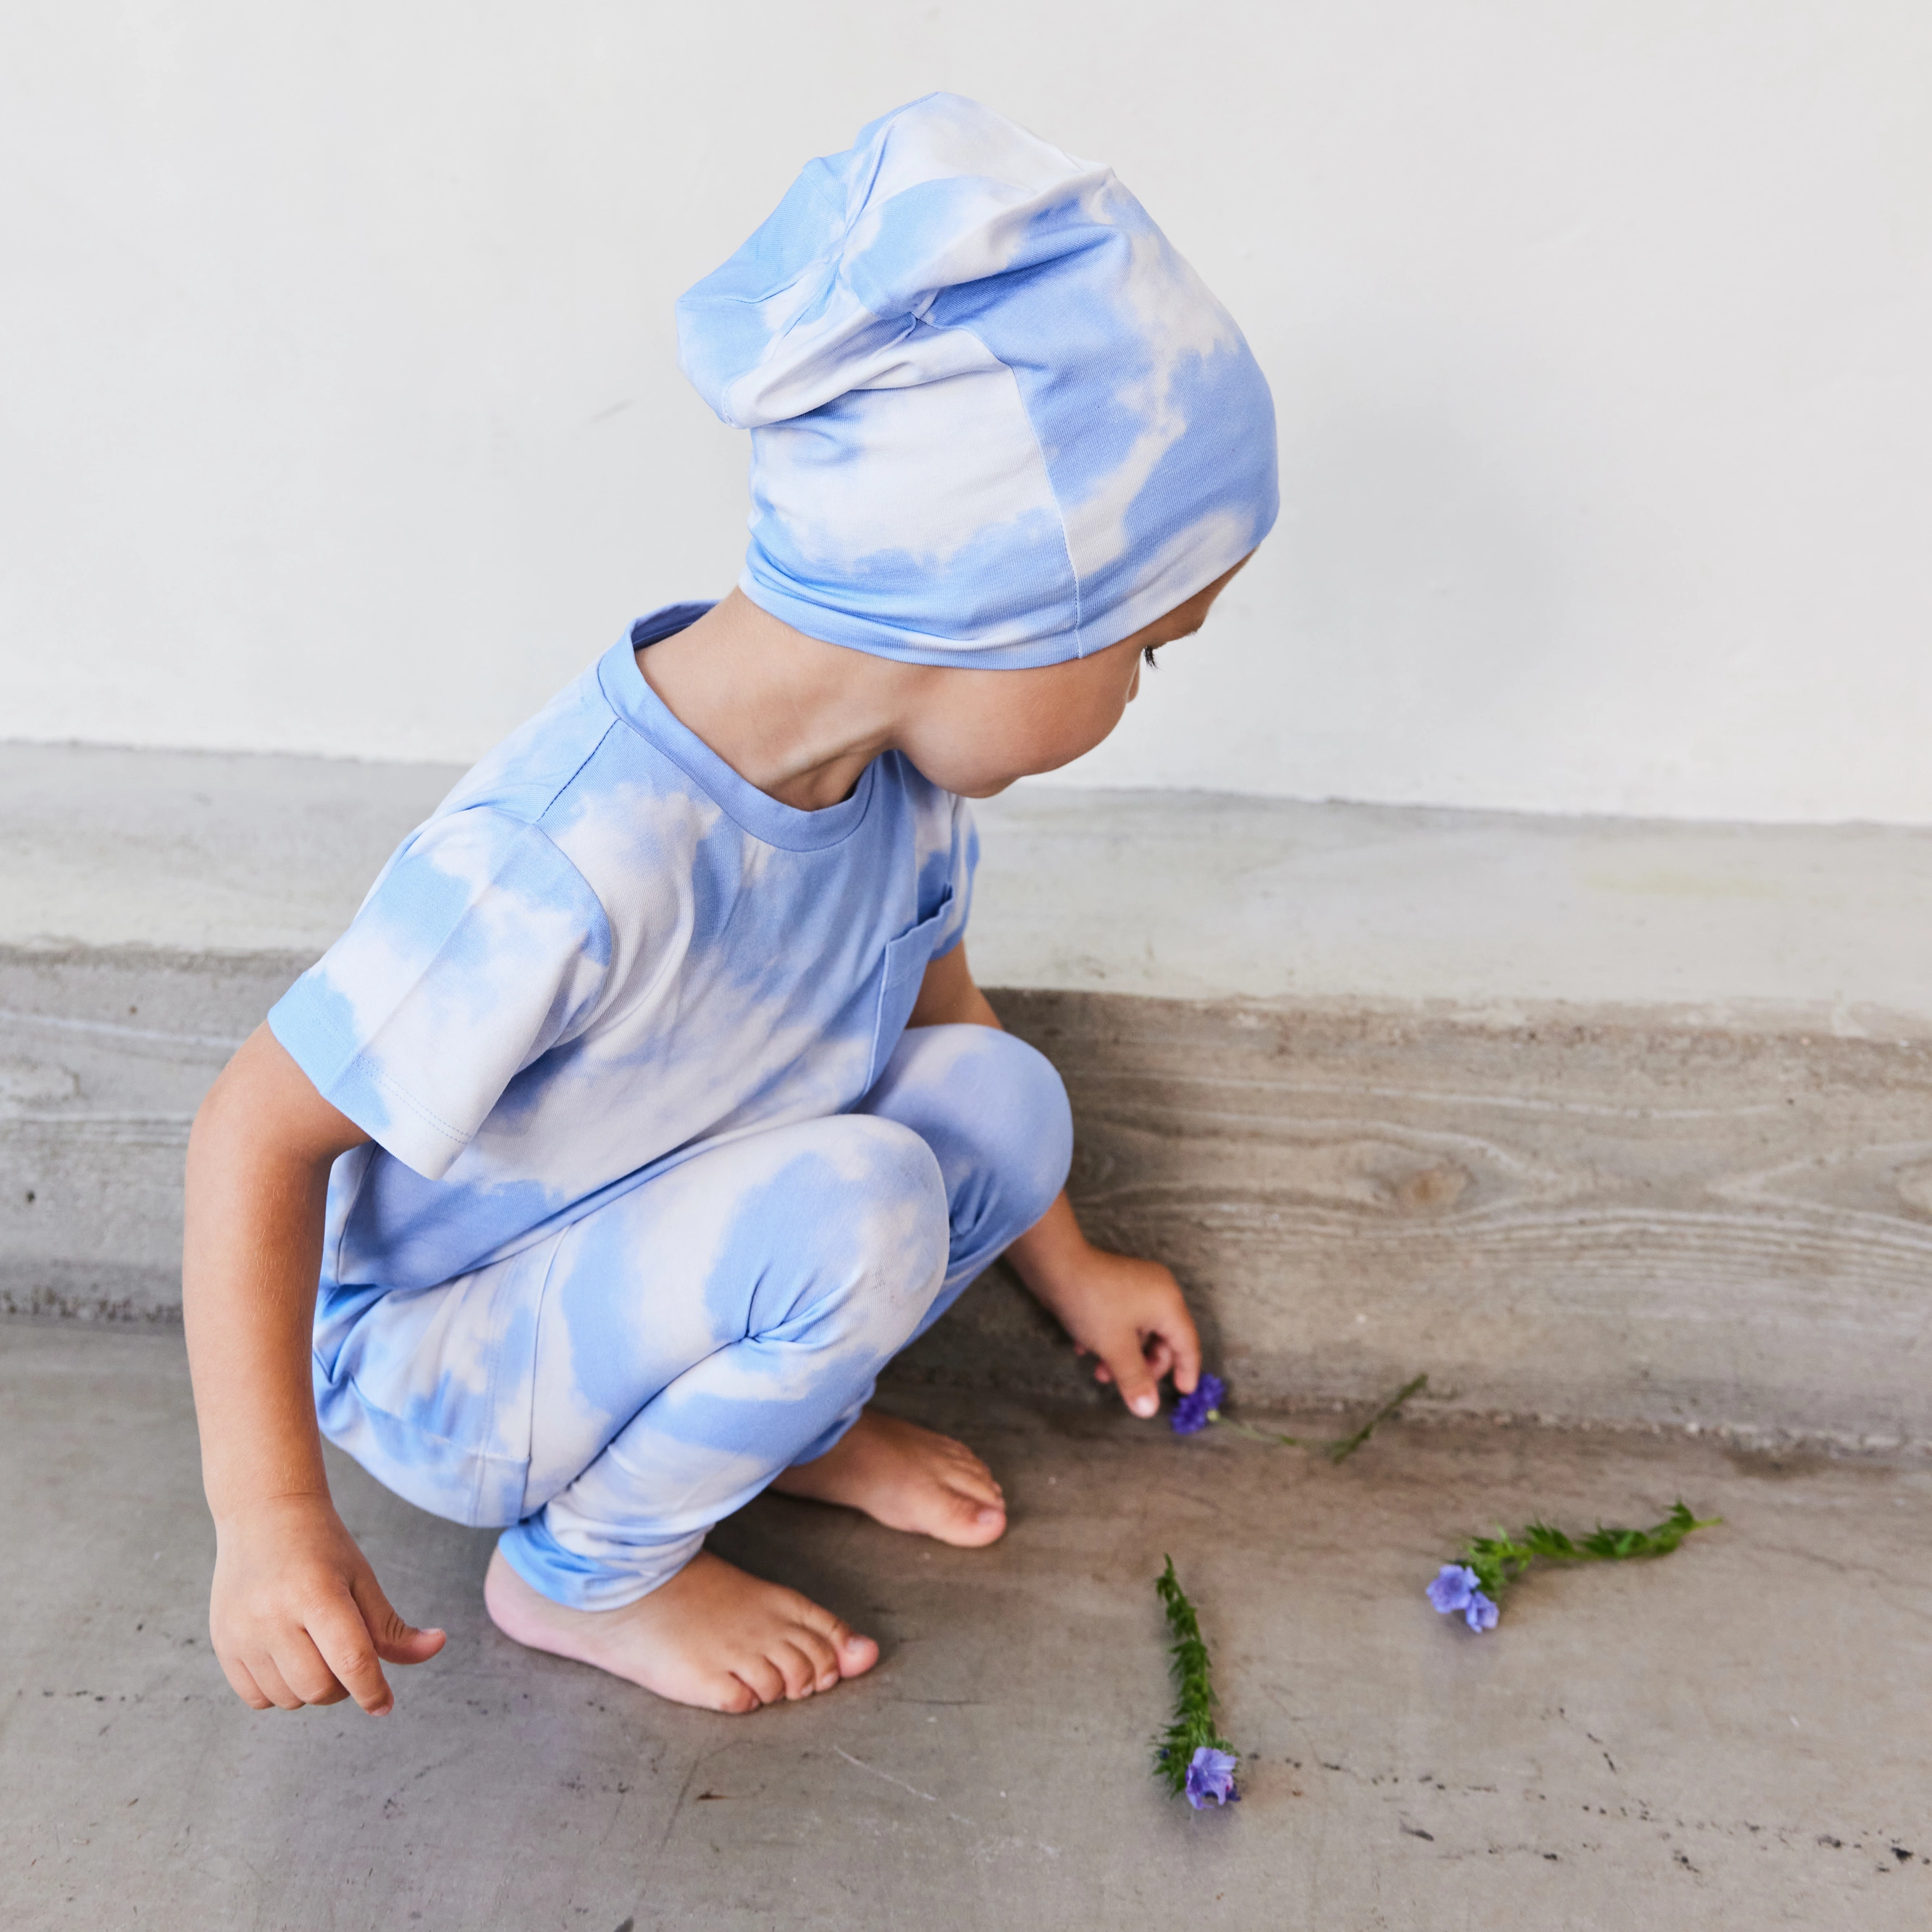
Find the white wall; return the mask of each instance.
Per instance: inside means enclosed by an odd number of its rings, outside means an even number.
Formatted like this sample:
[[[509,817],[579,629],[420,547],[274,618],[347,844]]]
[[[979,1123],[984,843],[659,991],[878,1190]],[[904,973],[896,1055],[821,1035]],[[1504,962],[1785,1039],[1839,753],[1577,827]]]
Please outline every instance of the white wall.
[[[980,4],[370,0],[76,0],[0,16],[0,736],[466,759],[517,721],[651,603],[728,585],[741,546],[743,448],[683,386],[674,364],[671,302],[761,219],[806,156],[844,146],[864,118],[934,86],[967,91],[1122,173],[1245,325],[1279,400],[1286,506],[1280,527],[1202,640],[1178,648],[1117,738],[1067,776],[1078,780],[1564,811],[1932,822],[1932,14],[1903,0],[982,0]]]

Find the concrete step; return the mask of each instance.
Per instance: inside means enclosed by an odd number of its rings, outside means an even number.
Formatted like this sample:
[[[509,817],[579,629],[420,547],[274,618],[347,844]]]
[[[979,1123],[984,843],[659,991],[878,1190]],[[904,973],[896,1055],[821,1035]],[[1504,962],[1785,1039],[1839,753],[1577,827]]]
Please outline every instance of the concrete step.
[[[981,808],[984,856],[968,950],[1007,1022],[1057,1060],[1072,1092],[1080,1138],[1074,1192],[1096,1237],[1166,1258],[1187,1282],[1223,1368],[1258,1401],[1354,1402],[1424,1369],[1445,1407],[1474,1412],[1894,1443],[1932,1440],[1932,1387],[1916,1364],[1932,1245],[1932,832],[1879,827],[1690,826],[1033,787]],[[16,746],[0,753],[0,1306],[107,1318],[166,1321],[178,1310],[179,1171],[188,1120],[225,1054],[346,921],[388,850],[457,776],[449,768]],[[998,1270],[904,1364],[926,1378],[1045,1386],[1059,1375],[1041,1318]]]

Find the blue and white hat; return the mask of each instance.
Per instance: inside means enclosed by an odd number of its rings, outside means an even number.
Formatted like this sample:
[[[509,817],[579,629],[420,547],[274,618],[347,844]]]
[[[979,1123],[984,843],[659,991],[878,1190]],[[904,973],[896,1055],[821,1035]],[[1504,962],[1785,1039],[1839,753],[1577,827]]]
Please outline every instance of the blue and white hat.
[[[1274,418],[1270,391],[1238,326],[1108,168],[1071,158],[971,100],[936,93],[872,122],[848,152],[809,162],[775,212],[723,266],[690,289],[677,304],[682,368],[721,419],[752,431],[751,538],[740,588],[761,608],[810,636],[904,662],[994,668],[1036,667],[1091,653],[1124,639],[1205,586],[1256,547],[1278,511]]]

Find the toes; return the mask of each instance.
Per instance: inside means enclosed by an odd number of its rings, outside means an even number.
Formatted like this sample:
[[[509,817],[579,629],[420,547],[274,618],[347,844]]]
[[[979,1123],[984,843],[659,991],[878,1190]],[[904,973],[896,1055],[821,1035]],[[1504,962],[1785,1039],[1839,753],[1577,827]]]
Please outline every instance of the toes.
[[[1004,1490],[982,1459],[962,1444],[948,1439],[946,1444],[948,1452],[942,1479],[951,1486],[964,1490],[981,1500],[990,1502],[1003,1500]]]
[[[981,1547],[999,1539],[1005,1532],[1007,1520],[1004,1510],[993,1506],[980,1506],[961,1513],[956,1539],[966,1547]]]
[[[712,1687],[707,1700],[711,1708],[728,1714],[747,1714],[760,1708],[763,1700],[741,1678],[734,1676],[722,1678]]]
[[[940,1486],[938,1490],[934,1505],[922,1526],[928,1534],[956,1546],[980,1547],[997,1540],[1006,1530],[1007,1518],[1003,1501],[980,1491],[970,1491],[958,1486]]]
[[[751,1691],[759,1702],[769,1704],[785,1700],[788,1690],[784,1672],[770,1655],[751,1656],[734,1664],[734,1673]]]
[[[1004,1490],[982,1466],[948,1471],[946,1485],[954,1492],[968,1497],[976,1503],[998,1504],[1004,1501]]]
[[[878,1644],[869,1637],[845,1630],[838,1644],[838,1666],[840,1676],[844,1679],[855,1677],[871,1669],[878,1661],[880,1652]]]
[[[818,1688],[824,1672],[797,1642],[786,1642],[772,1646],[770,1660],[775,1664],[784,1679],[785,1698],[794,1702],[812,1696]]]
[[[819,1691],[830,1690],[839,1682],[842,1676],[840,1641],[851,1634],[843,1624],[812,1605],[813,1623],[803,1623],[792,1633],[792,1640],[809,1668],[812,1689]]]
[[[874,1640],[854,1631],[850,1626],[817,1605],[806,1604],[810,1617],[807,1628],[819,1634],[830,1646],[838,1678],[850,1678],[870,1669],[878,1660],[879,1648]]]
[[[812,1688],[828,1689],[838,1681],[838,1656],[832,1636],[802,1619],[796,1628],[788,1633],[788,1640],[801,1658],[807,1684]]]
[[[982,1459],[964,1444],[956,1442],[948,1442],[946,1445],[949,1460],[956,1468],[970,1471],[988,1482],[992,1480],[991,1470]]]

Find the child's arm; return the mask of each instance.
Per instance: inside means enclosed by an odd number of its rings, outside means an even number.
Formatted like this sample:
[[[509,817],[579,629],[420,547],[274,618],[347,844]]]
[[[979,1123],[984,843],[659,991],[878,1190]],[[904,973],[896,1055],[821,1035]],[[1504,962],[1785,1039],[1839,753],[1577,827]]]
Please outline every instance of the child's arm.
[[[205,1490],[218,1534],[209,1624],[213,1647],[232,1688],[254,1708],[334,1703],[350,1695],[370,1714],[385,1714],[394,1702],[379,1662],[422,1662],[442,1647],[442,1633],[416,1630],[397,1616],[332,1506],[323,1467],[310,1376],[311,1335],[329,1167],[337,1156],[370,1138],[322,1098],[265,1024],[245,1042],[211,1090],[196,1118],[188,1148],[184,1310],[202,1451]]]
[[[1064,1190],[1041,1220],[1006,1250],[1006,1256],[1030,1291],[1060,1322],[1082,1354],[1090,1351],[1100,1358],[1095,1378],[1117,1384],[1124,1402],[1138,1416],[1150,1417],[1159,1412],[1159,1382],[1172,1370],[1177,1388],[1184,1393],[1195,1388],[1201,1366],[1198,1334],[1174,1276],[1160,1264],[1096,1249],[1083,1236]],[[963,944],[928,966],[909,1025],[970,1023],[1000,1028],[1000,1022],[972,979]]]

